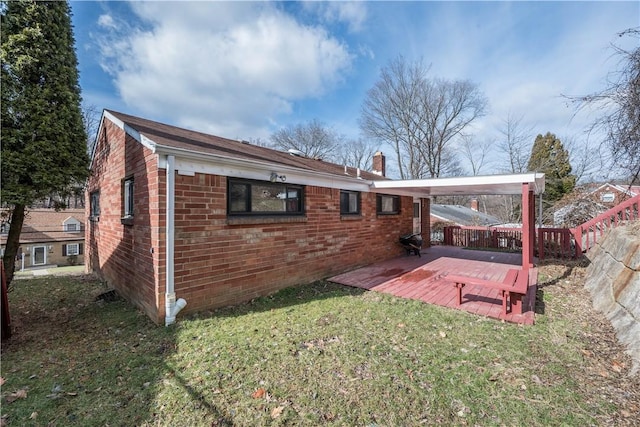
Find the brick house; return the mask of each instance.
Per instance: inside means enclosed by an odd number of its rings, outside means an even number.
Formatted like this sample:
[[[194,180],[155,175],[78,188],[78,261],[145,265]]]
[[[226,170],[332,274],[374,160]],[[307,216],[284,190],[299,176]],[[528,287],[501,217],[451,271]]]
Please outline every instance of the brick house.
[[[29,209],[26,213],[20,238],[20,246],[18,250],[18,259],[16,263],[16,269],[37,268],[47,266],[59,266],[84,264],[84,223],[85,213],[84,209],[69,209],[58,211],[51,209]],[[4,219],[0,224],[0,255],[4,253],[8,229],[7,223]]]
[[[618,185],[620,184],[605,183],[589,191],[588,196],[593,200],[609,208],[613,207],[628,199],[640,194],[640,186]]]
[[[188,304],[184,312],[192,312],[235,304],[272,293],[284,287],[312,281],[403,254],[397,238],[421,227],[423,234],[429,230],[429,198],[414,198],[410,191],[376,190],[371,183],[389,180],[384,177],[384,157],[378,152],[374,158],[374,173],[305,157],[296,152],[283,152],[175,127],[116,112],[104,110],[91,163],[92,173],[87,186],[86,265],[158,323],[172,324],[185,299]],[[414,215],[425,220],[415,225]]]

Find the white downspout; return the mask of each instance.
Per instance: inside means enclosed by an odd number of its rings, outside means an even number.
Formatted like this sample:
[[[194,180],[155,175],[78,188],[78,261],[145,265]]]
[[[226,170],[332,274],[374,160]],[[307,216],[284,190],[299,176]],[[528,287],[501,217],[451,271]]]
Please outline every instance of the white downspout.
[[[165,244],[166,248],[166,258],[165,262],[166,270],[165,317],[165,327],[175,323],[176,316],[180,310],[186,306],[187,302],[181,298],[176,301],[176,296],[174,288],[174,251],[175,247],[174,234],[175,191],[175,156],[167,156],[166,173],[166,240]]]

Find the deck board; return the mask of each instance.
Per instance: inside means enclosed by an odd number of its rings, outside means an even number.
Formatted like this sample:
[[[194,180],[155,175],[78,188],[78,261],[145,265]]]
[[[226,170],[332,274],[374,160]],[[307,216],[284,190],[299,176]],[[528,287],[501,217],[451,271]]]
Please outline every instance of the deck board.
[[[479,315],[521,324],[533,324],[535,303],[537,273],[535,269],[531,269],[528,293],[523,306],[523,314],[502,313],[502,298],[499,290],[481,286],[469,285],[463,288],[461,306],[456,305],[456,288],[444,277],[448,274],[460,274],[495,281],[502,281],[510,268],[520,268],[522,255],[518,254],[468,250],[460,248],[440,246],[423,249],[421,257],[405,256],[364,267],[332,277],[330,281],[341,284],[389,294],[400,297],[418,300],[431,304],[462,310]]]

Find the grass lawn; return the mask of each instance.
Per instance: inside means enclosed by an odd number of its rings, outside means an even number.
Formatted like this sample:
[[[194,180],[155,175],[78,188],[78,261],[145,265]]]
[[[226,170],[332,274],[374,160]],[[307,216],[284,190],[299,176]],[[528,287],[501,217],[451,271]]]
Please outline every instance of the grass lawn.
[[[627,376],[631,364],[606,320],[592,309],[581,283],[583,267],[550,265],[542,266],[536,325],[518,326],[417,302],[322,282],[289,289],[244,305],[180,318],[172,328],[158,327],[124,301],[94,301],[106,289],[88,276],[37,278],[15,281],[9,295],[15,336],[2,345],[2,426],[200,426],[319,425],[364,426],[457,425],[633,425],[640,415],[640,378]]]

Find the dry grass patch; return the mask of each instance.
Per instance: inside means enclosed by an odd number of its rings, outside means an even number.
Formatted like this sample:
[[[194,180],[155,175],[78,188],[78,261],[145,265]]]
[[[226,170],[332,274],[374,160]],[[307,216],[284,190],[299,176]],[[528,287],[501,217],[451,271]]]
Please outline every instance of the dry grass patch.
[[[537,322],[533,327],[518,326],[417,302],[322,282],[294,288],[243,305],[183,318],[172,328],[157,327],[123,301],[103,303],[93,301],[103,288],[89,278],[53,278],[19,281],[10,297],[16,336],[2,348],[2,416],[6,425],[138,425],[142,426],[291,425],[633,425],[640,410],[639,379],[626,377],[630,364],[607,321],[593,310],[581,284],[583,265],[559,266],[550,264],[541,267],[542,281]]]

